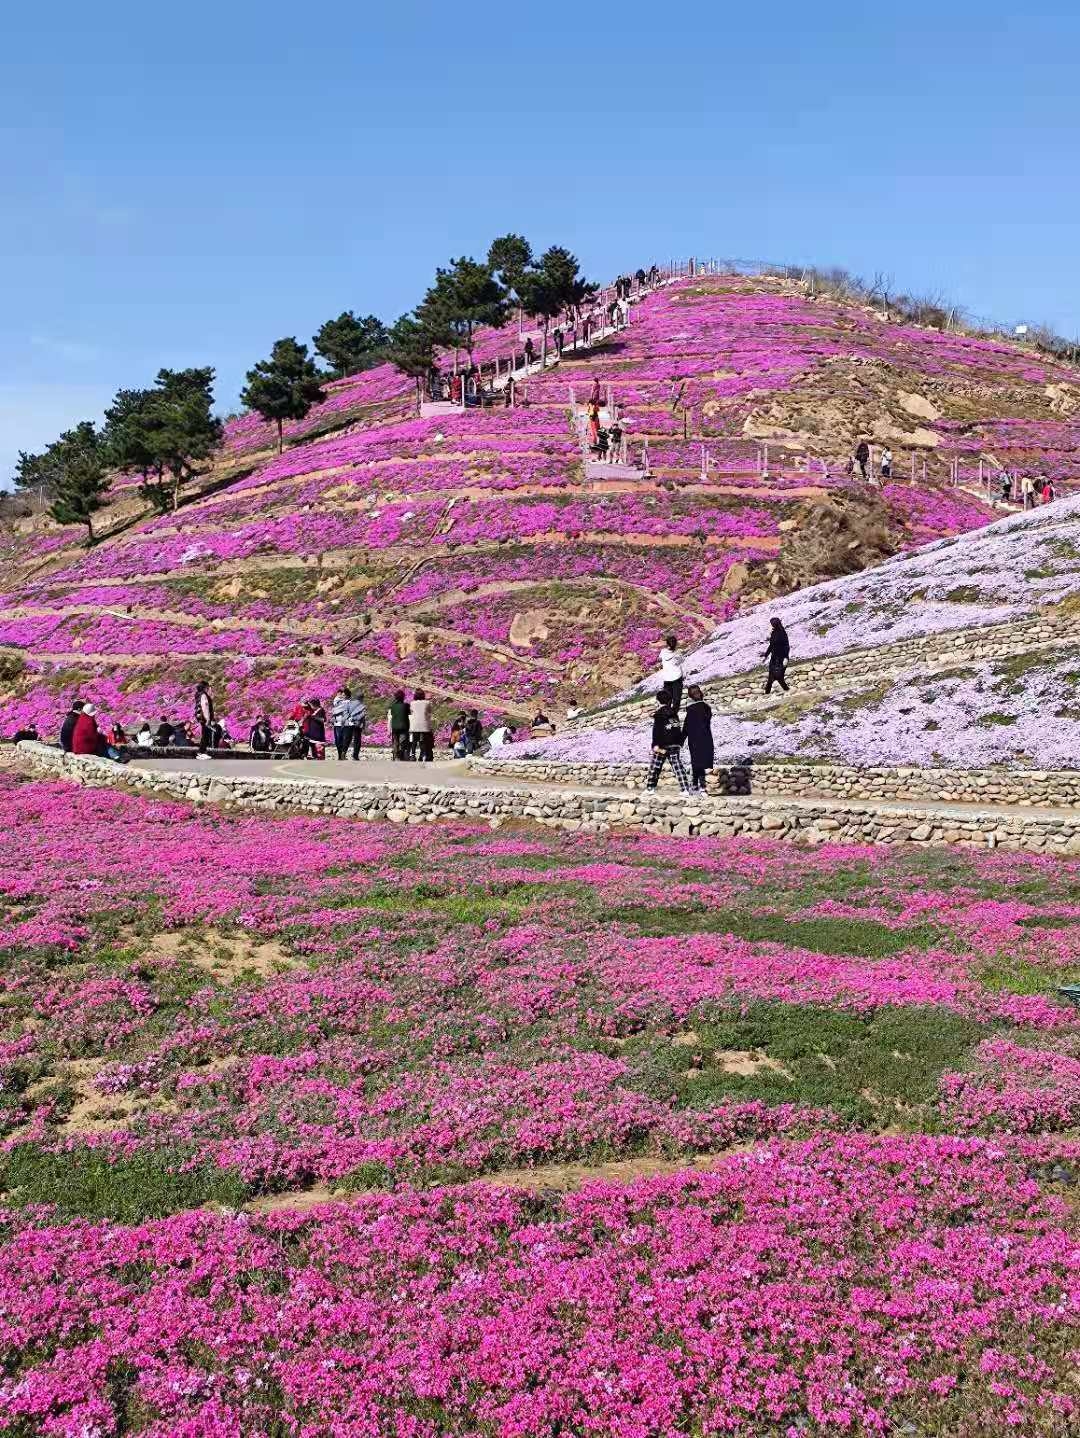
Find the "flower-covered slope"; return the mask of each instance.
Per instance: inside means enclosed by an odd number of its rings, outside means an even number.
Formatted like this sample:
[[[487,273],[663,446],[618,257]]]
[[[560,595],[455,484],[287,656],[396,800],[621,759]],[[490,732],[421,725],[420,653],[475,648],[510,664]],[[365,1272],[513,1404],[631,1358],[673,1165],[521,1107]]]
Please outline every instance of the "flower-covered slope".
[[[875,545],[845,554],[846,567],[982,525],[993,515],[977,495],[943,484],[957,458],[965,481],[978,455],[1070,478],[1080,426],[1071,416],[1080,376],[1010,345],[885,323],[868,311],[808,298],[784,282],[717,276],[667,286],[636,304],[628,329],[528,380],[527,406],[414,419],[410,384],[385,366],[334,385],[325,404],[287,434],[288,449],[277,457],[266,428],[248,417],[231,423],[220,463],[175,515],[139,518],[132,485],[117,486],[114,529],[88,552],[71,529],[4,537],[0,558],[0,730],[32,718],[50,732],[64,699],[78,688],[126,724],[186,706],[194,679],[211,677],[224,712],[240,724],[262,709],[279,716],[301,691],[325,694],[345,679],[362,689],[375,708],[397,684],[424,683],[444,712],[463,703],[519,718],[566,701],[598,701],[649,673],[659,636],[675,627],[685,645],[702,640],[743,602],[822,575],[801,545],[813,513],[837,503],[862,513]],[[596,381],[624,410],[632,459],[648,440],[652,475],[586,482],[567,404],[586,399]],[[838,461],[862,434],[894,449],[895,482],[868,494],[845,479]],[[513,349],[516,335],[483,335],[484,354]],[[761,474],[762,440],[769,443],[768,474]]]
[[[702,684],[714,708],[714,727],[722,759],[785,757],[836,759],[851,763],[980,767],[1009,761],[1037,768],[1075,768],[1080,749],[1080,495],[887,561],[858,575],[817,585],[746,612],[725,624],[687,658],[687,680]],[[519,752],[610,761],[643,760],[649,748],[644,698],[658,687],[655,678],[557,739],[519,747]],[[763,654],[772,615],[782,618],[791,642],[790,694],[763,695]]]

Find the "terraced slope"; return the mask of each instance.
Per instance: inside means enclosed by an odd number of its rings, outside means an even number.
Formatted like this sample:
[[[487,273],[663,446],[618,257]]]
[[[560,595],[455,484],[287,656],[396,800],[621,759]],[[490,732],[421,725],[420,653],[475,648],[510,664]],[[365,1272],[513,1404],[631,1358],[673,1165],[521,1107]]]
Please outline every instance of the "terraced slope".
[[[385,367],[340,383],[275,455],[269,430],[249,417],[231,425],[224,454],[172,516],[147,516],[133,484],[117,484],[103,541],[88,551],[72,529],[8,533],[0,541],[0,729],[33,719],[51,733],[64,700],[78,689],[125,723],[186,709],[195,678],[211,677],[225,712],[239,724],[263,709],[280,716],[302,692],[326,695],[345,679],[359,685],[374,710],[397,683],[423,683],[447,709],[466,703],[519,718],[573,699],[596,703],[649,672],[660,634],[673,627],[692,645],[745,604],[986,523],[993,515],[978,496],[942,483],[959,457],[964,481],[979,454],[1070,478],[1080,427],[1072,412],[1080,376],[1011,346],[888,324],[869,312],[808,299],[785,282],[723,276],[671,284],[635,305],[629,329],[529,380],[526,407],[415,419],[410,384]],[[587,481],[569,406],[584,399],[597,378],[625,410],[632,460],[648,440],[652,472]],[[843,478],[836,461],[862,432],[892,443],[898,476],[909,476],[913,455],[920,482],[867,491]],[[504,353],[514,337],[484,335],[480,355]],[[769,442],[768,477],[761,473],[761,441]]]
[[[688,660],[687,679],[701,683],[715,712],[714,726],[722,759],[795,756],[868,764],[982,766],[1009,761],[1037,768],[1073,768],[1080,753],[1080,507],[1078,496],[892,560],[862,574],[818,585],[748,612],[718,629]],[[517,754],[540,752],[567,759],[643,760],[647,755],[653,679],[543,745],[514,746]],[[763,695],[761,656],[773,612],[781,616],[793,643],[789,694]]]

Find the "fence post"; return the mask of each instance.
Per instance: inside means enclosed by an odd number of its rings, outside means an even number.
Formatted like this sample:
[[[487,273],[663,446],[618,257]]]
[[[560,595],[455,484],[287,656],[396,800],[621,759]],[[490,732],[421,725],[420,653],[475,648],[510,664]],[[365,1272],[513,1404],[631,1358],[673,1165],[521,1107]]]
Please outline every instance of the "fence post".
[[[915,488],[916,482],[916,457],[914,451],[910,455],[911,461],[911,470],[910,485]]]

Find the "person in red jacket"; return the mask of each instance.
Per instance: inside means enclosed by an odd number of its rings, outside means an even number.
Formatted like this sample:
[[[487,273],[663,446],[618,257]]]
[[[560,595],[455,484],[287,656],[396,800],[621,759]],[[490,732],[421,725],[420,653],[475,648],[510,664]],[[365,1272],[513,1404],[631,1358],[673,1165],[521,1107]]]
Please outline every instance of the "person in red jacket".
[[[75,723],[71,743],[71,752],[76,755],[92,755],[107,758],[121,764],[127,763],[120,750],[111,744],[107,743],[97,724],[95,715],[96,711],[92,704],[85,704]]]
[[[78,755],[97,755],[104,752],[104,744],[97,725],[94,705],[85,703],[75,723],[71,743],[71,752]]]

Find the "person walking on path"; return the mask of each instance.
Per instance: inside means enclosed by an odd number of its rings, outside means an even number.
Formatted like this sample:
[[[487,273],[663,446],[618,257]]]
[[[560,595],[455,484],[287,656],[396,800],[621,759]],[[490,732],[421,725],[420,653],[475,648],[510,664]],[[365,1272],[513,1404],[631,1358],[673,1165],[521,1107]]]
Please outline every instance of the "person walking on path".
[[[688,794],[692,792],[691,783],[681,753],[683,734],[677,715],[661,696],[653,718],[651,742],[652,753],[646,785],[647,790],[656,790],[665,761],[669,763],[683,793]]]
[[[1010,474],[1007,470],[1003,470],[1001,478],[1001,498],[1003,505],[1007,506],[1012,502],[1013,492],[1013,482]]]
[[[681,657],[678,651],[678,644],[676,636],[668,634],[659,653],[660,675],[662,683],[662,693],[676,717],[680,710],[684,678]]]
[[[790,653],[790,642],[786,631],[779,617],[774,617],[770,620],[771,630],[766,650],[763,657],[768,660],[768,675],[765,686],[765,695],[770,693],[774,682],[778,683],[785,693],[790,689],[786,682],[785,673]]]
[[[209,685],[205,680],[197,684],[195,698],[195,710],[194,717],[199,726],[200,733],[197,758],[205,760],[210,757],[208,751],[212,745],[212,730],[214,722],[214,704]]]
[[[60,729],[59,740],[61,750],[65,753],[73,752],[73,735],[78,720],[84,708],[84,701],[77,699],[72,702],[70,710],[65,717]]]
[[[366,707],[360,694],[350,696],[347,709],[347,726],[350,732],[351,744],[351,756],[353,760],[359,760],[363,737],[367,722],[367,714]]]
[[[1030,475],[1025,474],[1022,479],[1021,484],[1021,494],[1023,507],[1025,511],[1034,507],[1034,484]]]
[[[555,347],[557,356],[561,361],[564,345],[564,333],[561,327],[556,327],[553,333],[553,340]]]
[[[884,483],[890,480],[892,475],[892,469],[893,457],[891,449],[887,447],[883,449],[880,459],[880,479]]]
[[[524,343],[525,366],[527,370],[533,364],[535,355],[535,347],[532,338],[528,336]]]
[[[870,450],[866,440],[860,440],[854,452],[854,457],[860,471],[862,479],[866,481],[868,477],[868,467],[870,459]]]
[[[387,713],[387,723],[391,739],[391,756],[393,760],[402,761],[409,759],[408,738],[410,723],[410,705],[406,702],[404,691],[399,689],[395,693]]]
[[[692,774],[692,787],[699,791],[706,791],[706,772],[713,767],[715,754],[711,724],[712,712],[699,685],[689,685],[688,696],[690,701],[685,712],[683,724],[683,734],[688,747]]]
[[[331,718],[338,761],[344,761],[352,739],[351,726],[348,715],[351,702],[351,691],[343,685],[334,696],[331,707]]]
[[[429,763],[434,761],[434,741],[431,714],[431,703],[427,698],[424,690],[420,688],[414,692],[414,697],[409,706],[410,736],[414,755],[420,763]]]

